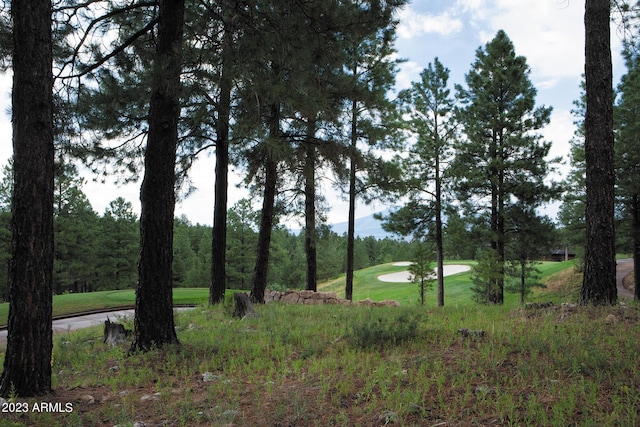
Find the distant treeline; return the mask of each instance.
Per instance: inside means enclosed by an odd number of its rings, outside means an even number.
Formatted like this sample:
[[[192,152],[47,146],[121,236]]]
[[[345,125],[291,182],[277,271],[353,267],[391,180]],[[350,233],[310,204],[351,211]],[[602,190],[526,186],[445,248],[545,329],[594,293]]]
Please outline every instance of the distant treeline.
[[[76,192],[58,211],[54,221],[55,235],[54,290],[55,294],[135,288],[137,278],[137,264],[139,244],[139,222],[130,203],[121,198],[114,200],[102,216],[93,211],[87,200],[81,192]],[[212,233],[210,226],[190,223],[186,217],[176,218],[174,232],[174,273],[173,282],[175,287],[209,287],[210,278]],[[245,200],[231,208],[229,214],[227,250],[227,288],[250,289],[256,253],[257,231],[254,212],[250,210],[249,202]],[[280,226],[274,229],[271,251],[269,278],[270,288],[304,288],[305,275],[304,231],[296,234]],[[355,251],[355,268],[359,269],[385,262],[406,259],[411,244],[404,240],[385,239],[379,240],[372,237],[356,238]],[[318,250],[318,277],[321,281],[339,276],[345,270],[346,236],[339,236],[324,225],[319,231]],[[0,301],[8,300],[7,276],[10,253],[10,212],[4,208],[0,213],[0,280]]]

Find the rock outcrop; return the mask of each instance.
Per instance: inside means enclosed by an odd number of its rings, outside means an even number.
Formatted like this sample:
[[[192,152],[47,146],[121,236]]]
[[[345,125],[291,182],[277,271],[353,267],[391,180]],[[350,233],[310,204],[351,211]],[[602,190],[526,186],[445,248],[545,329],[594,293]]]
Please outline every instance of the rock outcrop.
[[[308,290],[288,290],[284,292],[272,290],[266,290],[265,295],[265,303],[274,302],[279,302],[291,304],[300,304],[315,305],[328,304],[359,305],[378,307],[385,306],[399,306],[400,304],[394,300],[387,300],[379,302],[374,301],[369,298],[359,301],[351,301],[337,297],[336,292],[316,292]]]

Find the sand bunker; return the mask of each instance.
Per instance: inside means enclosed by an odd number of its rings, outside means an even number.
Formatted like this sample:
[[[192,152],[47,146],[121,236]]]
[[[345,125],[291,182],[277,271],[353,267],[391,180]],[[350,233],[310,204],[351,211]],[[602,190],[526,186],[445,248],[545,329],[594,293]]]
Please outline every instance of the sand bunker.
[[[411,281],[411,273],[408,271],[404,271],[400,272],[381,275],[377,277],[380,281],[392,283],[405,283]],[[443,268],[443,275],[446,276],[468,271],[472,268],[467,265],[445,265]],[[393,265],[404,265],[406,264],[400,263],[396,263]]]

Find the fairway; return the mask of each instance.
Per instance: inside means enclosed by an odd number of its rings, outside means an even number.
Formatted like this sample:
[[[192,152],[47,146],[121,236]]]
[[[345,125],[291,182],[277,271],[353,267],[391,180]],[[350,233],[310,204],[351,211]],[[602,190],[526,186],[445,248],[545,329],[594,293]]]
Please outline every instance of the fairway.
[[[419,305],[419,290],[417,284],[405,281],[392,282],[381,280],[385,278],[402,277],[406,279],[407,273],[407,262],[392,262],[354,271],[353,301],[369,298],[375,301],[396,300],[402,305]],[[445,269],[449,269],[452,274],[446,277],[444,283],[445,305],[470,306],[477,305],[473,299],[471,290],[472,284],[470,276],[472,269],[476,262],[469,260],[459,260],[457,261],[445,261]],[[545,261],[535,265],[540,272],[540,278],[543,282],[547,277],[564,270],[574,267],[574,261],[560,262]],[[318,285],[318,290],[336,292],[339,297],[344,298],[345,276],[341,276]],[[425,297],[425,306],[437,306],[436,285],[434,280],[432,289],[427,290]],[[505,293],[505,306],[517,306],[519,302],[519,296],[511,293]],[[543,290],[535,290],[530,299],[547,298]]]

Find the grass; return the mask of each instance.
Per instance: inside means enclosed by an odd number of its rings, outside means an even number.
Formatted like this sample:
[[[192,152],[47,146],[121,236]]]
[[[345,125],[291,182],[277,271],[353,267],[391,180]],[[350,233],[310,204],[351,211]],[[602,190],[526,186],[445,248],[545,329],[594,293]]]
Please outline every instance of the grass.
[[[0,426],[82,426],[132,425],[137,421],[150,425],[206,426],[269,426],[302,425],[306,426],[447,425],[561,426],[572,425],[639,425],[640,371],[636,356],[640,350],[640,314],[637,308],[578,308],[568,312],[557,308],[533,311],[510,307],[450,306],[430,309],[416,306],[373,308],[357,306],[309,306],[270,304],[258,307],[258,318],[232,319],[230,305],[213,307],[202,306],[176,315],[176,328],[182,346],[126,356],[126,347],[106,347],[99,341],[100,327],[55,337],[53,364],[53,384],[57,394],[43,398],[26,400],[30,407],[45,400],[73,405],[73,412],[4,414]],[[485,336],[464,337],[456,331],[461,328],[486,331]]]
[[[446,306],[438,309],[433,301],[422,308],[416,304],[417,285],[408,285],[405,304],[401,307],[321,306],[269,304],[256,307],[258,318],[232,319],[230,298],[223,306],[202,306],[175,315],[176,330],[182,345],[126,356],[127,342],[118,348],[102,345],[100,326],[55,336],[52,366],[55,394],[37,399],[16,400],[33,404],[47,402],[72,405],[73,412],[2,413],[0,426],[130,426],[139,421],[147,425],[214,426],[314,426],[443,425],[564,426],[569,425],[640,426],[640,366],[636,360],[640,349],[640,310],[636,307],[563,308],[558,305],[542,310],[522,310],[512,298],[499,307],[476,306],[458,287],[468,289],[468,273],[446,278]],[[570,265],[544,264],[540,267],[550,288],[536,292],[533,299],[558,301],[576,291],[576,275]],[[354,290],[370,286],[368,295],[375,299],[375,276],[395,270],[390,266],[359,272]],[[457,331],[462,328],[485,332],[465,337]],[[382,299],[392,297],[388,288],[379,294]]]
[[[388,263],[360,270],[354,272],[354,289],[353,300],[359,300],[370,298],[376,301],[391,299],[398,301],[402,305],[418,305],[418,285],[411,283],[391,283],[379,281],[377,277],[383,274],[405,271],[406,267],[393,265],[393,263]],[[471,284],[469,271],[445,277],[445,305],[474,305],[470,291]],[[537,267],[541,273],[541,279],[546,280],[557,273],[567,270],[572,270],[574,265],[573,261],[565,262],[541,262]],[[344,297],[345,277],[341,276],[337,278],[318,285],[318,290],[336,292],[339,297]],[[434,289],[426,293],[425,300],[425,306],[431,306],[436,305],[437,299],[434,283]],[[519,302],[519,296],[515,294],[505,293],[505,305],[510,306]],[[554,298],[536,291],[530,298],[535,301],[540,298]],[[475,261],[449,261],[444,264],[452,264],[475,265]]]

